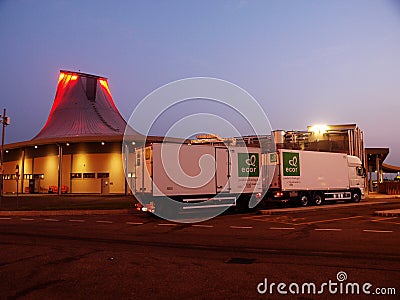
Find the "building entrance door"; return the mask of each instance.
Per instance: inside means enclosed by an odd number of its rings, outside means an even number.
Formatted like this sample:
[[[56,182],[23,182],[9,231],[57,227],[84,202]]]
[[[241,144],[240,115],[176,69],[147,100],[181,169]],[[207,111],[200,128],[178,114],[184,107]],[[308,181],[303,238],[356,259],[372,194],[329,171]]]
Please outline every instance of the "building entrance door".
[[[101,178],[101,194],[109,194],[109,178]]]

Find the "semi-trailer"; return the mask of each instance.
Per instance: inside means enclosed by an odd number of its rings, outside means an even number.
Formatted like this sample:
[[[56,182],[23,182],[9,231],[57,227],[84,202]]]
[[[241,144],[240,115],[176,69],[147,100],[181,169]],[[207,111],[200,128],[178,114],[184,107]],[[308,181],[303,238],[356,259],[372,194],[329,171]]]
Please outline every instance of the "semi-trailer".
[[[364,198],[365,171],[360,158],[342,153],[323,152],[281,149],[267,153],[262,153],[259,147],[233,146],[206,144],[190,144],[154,143],[145,147],[136,148],[134,152],[134,165],[135,171],[134,182],[131,188],[136,198],[140,201],[142,210],[152,212],[163,211],[169,213],[173,210],[194,211],[199,209],[235,207],[241,211],[254,206],[261,201],[277,200],[285,202],[290,201],[297,201],[303,206],[312,205],[320,205],[325,201],[349,201],[358,202]]]
[[[247,208],[251,199],[256,203],[262,196],[263,190],[262,179],[261,156],[260,147],[233,146],[206,144],[153,143],[153,144],[135,149],[135,179],[133,189],[134,194],[141,204],[143,210],[152,212],[174,210],[195,210],[213,208],[225,208],[230,207]]]

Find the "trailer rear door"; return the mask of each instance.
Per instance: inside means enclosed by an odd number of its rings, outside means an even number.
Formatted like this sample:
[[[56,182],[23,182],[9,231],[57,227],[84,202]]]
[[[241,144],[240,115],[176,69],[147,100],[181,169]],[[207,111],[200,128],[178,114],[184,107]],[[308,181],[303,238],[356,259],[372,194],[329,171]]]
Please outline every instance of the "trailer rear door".
[[[139,148],[135,150],[135,193],[152,193],[152,167],[153,169],[152,162],[152,149],[150,146],[143,148]]]
[[[230,191],[230,184],[229,180],[230,174],[230,162],[229,153],[228,149],[224,148],[215,148],[216,166],[216,189],[217,193],[229,193]]]

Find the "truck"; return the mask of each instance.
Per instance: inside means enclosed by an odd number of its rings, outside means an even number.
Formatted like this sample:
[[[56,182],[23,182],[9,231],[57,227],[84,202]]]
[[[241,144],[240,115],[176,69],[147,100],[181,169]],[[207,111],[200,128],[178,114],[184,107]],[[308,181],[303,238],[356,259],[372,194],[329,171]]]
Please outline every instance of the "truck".
[[[147,146],[136,148],[134,152],[135,158],[135,171],[133,193],[142,205],[141,210],[156,213],[160,211],[171,213],[170,210],[191,211],[199,211],[203,209],[212,209],[219,208],[224,210],[229,207],[246,208],[252,198],[259,199],[262,195],[263,189],[262,180],[261,155],[259,147],[234,146],[206,144],[153,143]]]
[[[266,196],[268,200],[279,200],[283,202],[292,201],[298,201],[303,207],[311,204],[320,205],[325,201],[349,201],[358,202],[364,198],[365,184],[365,170],[360,159],[358,157],[340,153],[308,151],[283,149],[279,149],[273,153],[267,153],[265,160],[267,164],[276,166],[270,186]]]

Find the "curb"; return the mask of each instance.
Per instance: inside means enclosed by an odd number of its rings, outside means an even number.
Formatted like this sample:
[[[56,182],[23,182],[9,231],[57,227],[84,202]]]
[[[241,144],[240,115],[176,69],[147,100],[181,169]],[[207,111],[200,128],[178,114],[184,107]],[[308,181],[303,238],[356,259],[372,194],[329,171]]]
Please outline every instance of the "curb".
[[[369,200],[376,199],[400,199],[400,195],[393,195],[379,194],[373,195],[373,194],[371,195],[367,195],[366,194],[365,199]]]
[[[375,213],[374,214],[379,216],[392,217],[399,217],[400,215],[400,209],[394,209],[396,210],[379,211],[375,211]]]
[[[120,214],[128,214],[133,212],[133,209],[121,209],[117,210],[71,210],[39,211],[0,211],[0,216],[51,216],[74,215],[97,215]]]
[[[297,212],[308,211],[314,211],[335,208],[333,209],[347,208],[353,206],[357,206],[374,205],[378,204],[387,203],[388,202],[367,202],[363,201],[360,203],[336,204],[332,204],[320,206],[295,207],[291,208],[282,208],[266,210],[259,210],[259,214],[268,215],[273,215]]]

